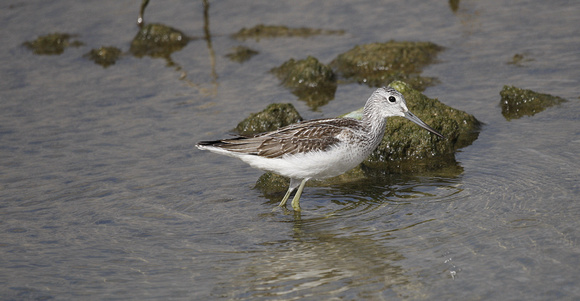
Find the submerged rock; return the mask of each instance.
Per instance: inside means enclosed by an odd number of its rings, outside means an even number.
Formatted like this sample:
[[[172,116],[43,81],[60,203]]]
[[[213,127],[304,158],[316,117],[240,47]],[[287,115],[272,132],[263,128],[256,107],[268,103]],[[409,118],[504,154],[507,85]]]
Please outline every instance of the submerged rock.
[[[284,177],[270,172],[267,172],[260,176],[255,185],[254,188],[259,189],[263,193],[267,195],[276,194],[287,190],[290,182],[289,178]]]
[[[259,52],[244,46],[238,46],[234,48],[233,47],[232,52],[231,52],[226,55],[230,60],[240,63],[242,63],[248,60],[255,55],[257,55]]]
[[[190,40],[191,39],[182,32],[166,25],[153,23],[143,26],[131,42],[130,51],[132,54],[138,57],[147,56],[168,58],[173,52],[178,51],[185,47]]]
[[[449,5],[453,13],[457,12],[459,8],[460,0],[449,0]]]
[[[39,36],[36,40],[23,42],[23,45],[31,50],[36,54],[41,55],[55,55],[62,54],[65,48],[70,47],[79,47],[85,44],[77,40],[73,41],[68,41],[72,38],[76,36],[74,35],[63,33],[54,33],[52,34],[45,35],[43,36]]]
[[[85,54],[85,57],[90,59],[94,61],[95,63],[100,65],[106,68],[111,65],[115,64],[116,60],[121,56],[122,52],[119,48],[113,47],[104,47],[104,46],[98,49],[92,49],[89,53]]]
[[[284,86],[292,90],[292,92],[302,100],[306,101],[309,106],[315,110],[319,107],[327,103],[333,99],[337,88],[337,84],[335,75],[331,68],[321,63],[315,57],[309,56],[305,59],[296,61],[292,59],[271,70],[281,81]]]
[[[395,80],[401,80],[406,82],[416,89],[422,91],[427,87],[432,85],[437,82],[435,78],[423,77],[419,75],[423,67],[434,62],[437,53],[444,48],[430,42],[404,42],[391,41],[384,43],[374,43],[356,46],[352,49],[346,52],[341,54],[329,64],[346,78],[351,78],[360,83],[364,83],[373,87],[379,87]]]
[[[302,119],[300,115],[291,103],[283,104],[276,103],[274,104],[270,104],[267,108],[260,112],[251,114],[248,118],[239,123],[235,129],[240,135],[249,136],[269,131],[272,131],[284,126],[301,121]]]
[[[232,36],[233,38],[241,40],[250,39],[259,40],[263,38],[294,37],[307,37],[317,35],[339,35],[344,34],[344,30],[335,30],[315,29],[303,27],[301,28],[289,28],[285,26],[259,24],[249,29],[243,28]]]
[[[456,162],[454,154],[457,149],[468,146],[477,139],[482,124],[473,116],[443,104],[436,99],[430,99],[400,80],[389,85],[403,94],[406,99],[409,110],[435,129],[442,133],[447,139],[439,138],[410,121],[403,118],[395,117],[388,118],[385,135],[381,143],[373,153],[362,163],[354,169],[342,175],[321,181],[312,181],[311,185],[324,185],[356,181],[360,181],[367,177],[389,177],[403,174],[407,176],[425,174],[451,178],[458,176],[463,170]],[[266,194],[282,192],[287,189],[286,181],[283,177],[270,173],[265,173],[257,182],[256,187]],[[360,119],[362,115],[362,108],[341,117],[347,117]]]
[[[566,101],[565,99],[547,94],[538,93],[531,90],[522,89],[512,86],[505,85],[500,93],[501,98],[500,105],[502,109],[502,114],[506,120],[517,119],[526,116],[532,116],[544,110],[549,107],[559,104]]]
[[[528,54],[521,53],[517,53],[512,57],[510,61],[507,62],[508,66],[509,65],[523,66],[524,64],[523,63],[529,62],[535,60],[532,58],[530,58]]]

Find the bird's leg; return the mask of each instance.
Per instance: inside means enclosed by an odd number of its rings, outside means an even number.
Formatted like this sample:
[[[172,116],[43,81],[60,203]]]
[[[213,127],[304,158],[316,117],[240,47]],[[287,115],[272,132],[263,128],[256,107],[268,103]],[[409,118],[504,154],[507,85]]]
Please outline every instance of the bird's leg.
[[[293,190],[293,189],[289,187],[289,188],[286,193],[282,200],[278,206],[280,207],[284,207],[290,195]]]
[[[284,207],[286,204],[287,200],[288,200],[290,195],[294,189],[299,186],[300,183],[298,179],[292,179],[291,178],[289,187],[285,195],[282,200],[278,206],[280,207]]]
[[[301,210],[300,208],[299,201],[303,190],[306,182],[308,181],[308,178],[304,179],[303,179],[291,203],[292,206],[295,211],[299,211]]]

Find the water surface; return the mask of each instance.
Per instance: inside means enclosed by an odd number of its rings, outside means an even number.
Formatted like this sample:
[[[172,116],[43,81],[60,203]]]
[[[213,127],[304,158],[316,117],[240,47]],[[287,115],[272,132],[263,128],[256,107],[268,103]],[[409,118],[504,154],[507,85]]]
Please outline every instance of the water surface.
[[[0,58],[0,291],[4,299],[177,299],[265,299],[426,299],[496,299],[511,300],[580,299],[580,154],[580,51],[580,4],[575,1],[461,1],[456,11],[448,2],[400,1],[345,1],[322,4],[318,1],[273,2],[269,1],[210,1],[209,22],[210,44],[205,36],[202,1],[151,1],[145,20],[175,27],[197,38],[171,57],[176,66],[158,58],[134,58],[128,52],[130,42],[139,29],[135,26],[138,2],[12,1],[0,5],[0,25],[3,29]],[[314,111],[278,83],[268,71],[291,58],[301,59],[311,54],[325,63],[357,44],[394,40],[430,41],[447,48],[422,75],[437,77],[441,83],[425,90],[425,94],[474,115],[486,124],[475,143],[457,152],[453,173],[441,171],[420,175],[381,175],[355,182],[305,188],[301,216],[272,209],[280,198],[268,198],[253,187],[261,173],[234,159],[195,150],[195,141],[224,137],[241,120],[275,102],[292,102],[305,119],[336,116],[360,107],[374,88],[356,84],[339,85],[335,99]],[[563,97],[569,101],[528,118],[506,121],[499,106],[499,92],[505,84]],[[346,30],[344,35],[236,41],[228,35],[258,23]],[[38,56],[20,44],[55,31],[75,34],[86,46],[66,49],[60,56]],[[91,49],[111,45],[127,53],[115,64],[105,69],[82,57]],[[243,64],[231,61],[224,56],[240,43],[261,52]],[[530,59],[516,65],[507,63],[518,53]]]

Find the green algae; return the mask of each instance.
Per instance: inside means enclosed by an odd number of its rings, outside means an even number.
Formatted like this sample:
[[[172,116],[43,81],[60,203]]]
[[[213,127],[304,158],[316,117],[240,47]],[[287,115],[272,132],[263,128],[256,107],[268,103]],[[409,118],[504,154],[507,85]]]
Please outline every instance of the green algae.
[[[532,116],[550,107],[566,101],[565,99],[547,94],[544,94],[528,90],[506,85],[500,92],[501,99],[500,101],[500,105],[502,109],[502,114],[506,120],[517,119],[526,116]]]
[[[300,115],[291,103],[284,104],[276,103],[274,104],[270,104],[267,108],[260,112],[252,114],[237,125],[235,131],[241,135],[249,136],[269,131],[272,131],[284,126],[301,121],[302,119]]]
[[[314,57],[309,56],[305,59],[301,60],[290,59],[280,66],[272,69],[271,72],[277,76],[281,81],[282,85],[290,89],[294,95],[298,96],[299,99],[307,102],[308,106],[314,110],[327,103],[334,98],[337,87],[336,77],[332,69],[328,66],[321,63]]]
[[[32,41],[27,41],[22,44],[31,50],[36,54],[41,55],[55,55],[62,54],[67,47],[79,47],[84,45],[84,43],[76,40],[74,41],[70,41],[75,35],[68,34],[64,33],[52,33],[44,36],[40,36],[36,39]]]
[[[284,26],[259,24],[251,28],[243,28],[232,36],[232,38],[240,40],[252,39],[259,40],[265,38],[295,37],[308,37],[318,35],[340,35],[344,34],[344,30],[336,30],[316,29],[303,27],[299,28],[291,28]]]
[[[429,77],[421,77],[419,75],[423,67],[434,62],[436,55],[444,48],[430,42],[408,42],[390,41],[385,43],[375,43],[360,45],[356,46],[350,50],[337,56],[330,64],[342,76],[373,87],[379,87],[396,80],[401,80],[406,82],[416,89],[422,91],[427,87],[437,83],[437,79]]]
[[[226,54],[226,55],[230,60],[235,62],[242,63],[248,60],[252,57],[258,54],[259,52],[244,46],[235,46],[230,53]]]
[[[97,49],[93,49],[83,56],[92,60],[97,64],[101,65],[105,68],[111,65],[115,64],[119,57],[121,56],[122,52],[119,48],[113,47],[106,47],[104,46]]]
[[[147,56],[168,58],[172,53],[180,50],[186,46],[191,39],[182,32],[174,28],[161,24],[152,23],[142,27],[131,42],[130,51],[134,56],[139,57]]]

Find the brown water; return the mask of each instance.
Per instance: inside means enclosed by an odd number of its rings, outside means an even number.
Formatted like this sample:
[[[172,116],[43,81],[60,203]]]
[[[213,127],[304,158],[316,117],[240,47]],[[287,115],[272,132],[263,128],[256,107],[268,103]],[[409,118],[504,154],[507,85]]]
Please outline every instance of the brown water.
[[[210,2],[209,25],[211,44],[199,38],[171,56],[181,70],[162,59],[136,58],[128,54],[130,41],[137,32],[136,21],[139,1],[9,1],[0,5],[0,251],[0,293],[5,300],[40,299],[140,299],[202,300],[207,299],[302,299],[309,300],[452,299],[535,300],[580,298],[580,107],[580,3],[576,1],[491,1],[461,1],[456,12],[446,1],[319,2],[227,1]],[[314,56],[325,63],[357,44],[392,40],[431,41],[445,47],[437,64],[428,67],[422,75],[438,77],[441,83],[424,92],[487,123],[476,142],[457,153],[457,176],[427,175],[380,175],[358,182],[306,188],[301,201],[303,212],[300,217],[272,210],[279,198],[268,199],[252,187],[261,173],[236,160],[196,150],[195,141],[224,137],[242,119],[274,102],[292,102],[306,119],[343,114],[361,106],[373,89],[359,84],[340,85],[334,100],[314,111],[284,88],[268,70],[291,58]],[[505,121],[499,106],[499,91],[506,84],[564,97],[569,101],[531,117]],[[151,1],[145,20],[173,26],[194,37],[204,37],[202,1]],[[258,23],[346,30],[344,35],[236,41],[228,35]],[[20,44],[52,32],[74,33],[86,46],[67,49],[61,56],[38,56]],[[120,47],[126,54],[114,65],[105,69],[82,57],[84,53],[104,45]],[[232,47],[242,44],[261,52],[243,65],[224,58]],[[517,52],[530,59],[517,65],[507,64]]]

